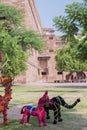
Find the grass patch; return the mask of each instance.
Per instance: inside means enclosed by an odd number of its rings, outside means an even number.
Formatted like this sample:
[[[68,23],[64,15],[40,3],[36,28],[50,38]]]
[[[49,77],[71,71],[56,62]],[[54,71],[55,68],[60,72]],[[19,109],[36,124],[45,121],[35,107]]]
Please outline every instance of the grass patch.
[[[49,126],[40,128],[38,126],[38,121],[36,117],[31,117],[30,124],[31,122],[31,125],[27,125],[23,124],[22,126],[19,122],[20,122],[20,119],[11,119],[9,125],[7,125],[5,126],[0,123],[0,130],[5,130],[3,129],[12,130],[40,130],[38,129],[45,130],[54,130],[52,129],[59,130],[81,130],[85,127],[87,127],[87,89],[85,88],[75,88],[71,87],[69,88],[57,87],[53,87],[45,86],[47,87],[42,86],[37,87],[25,86],[13,86],[12,89],[13,89],[12,94],[12,100],[10,102],[9,107],[11,108],[15,106],[16,107],[24,105],[28,105],[30,104],[36,106],[37,106],[38,99],[42,96],[45,90],[48,90],[50,98],[54,96],[56,96],[60,95],[70,104],[72,104],[75,100],[75,99],[79,97],[81,98],[81,102],[74,108],[69,110],[63,107],[61,107],[61,112],[63,120],[63,122],[59,122],[55,125],[52,124],[54,115],[53,116],[53,111],[50,111],[51,119],[49,120],[47,120],[47,125]],[[0,94],[2,95],[4,90],[2,89],[4,88],[0,87]],[[1,118],[2,118],[1,114],[0,117]],[[12,115],[13,117],[13,112]]]

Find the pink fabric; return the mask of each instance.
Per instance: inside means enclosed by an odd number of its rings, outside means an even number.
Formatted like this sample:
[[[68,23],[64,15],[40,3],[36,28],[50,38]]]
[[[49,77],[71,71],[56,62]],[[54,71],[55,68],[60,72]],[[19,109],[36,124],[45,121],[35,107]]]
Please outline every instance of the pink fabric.
[[[48,95],[48,91],[45,91],[44,96],[43,94],[43,98],[45,98],[46,99]]]
[[[50,102],[48,94],[48,91],[45,91],[44,95],[40,98],[38,102],[38,106],[35,111],[33,111],[31,112],[28,108],[27,110],[27,106],[22,107],[21,112],[21,114],[23,114],[20,124],[21,122],[23,124],[26,117],[27,117],[27,123],[29,123],[31,114],[33,116],[37,116],[38,118],[38,122],[40,127],[41,127],[43,123],[44,126],[47,126],[46,121],[46,113],[44,109],[44,105],[47,104],[51,103]]]
[[[39,127],[43,126],[41,125],[47,126],[46,121],[46,113],[43,107],[37,107],[35,111],[32,111],[32,113],[29,109],[28,110],[26,106],[23,106],[21,110],[21,112],[23,115],[21,121],[20,122],[22,125],[27,117],[27,123],[29,123],[31,114],[33,116],[37,116],[38,120]]]
[[[2,52],[0,50],[0,62],[2,62]]]
[[[49,96],[48,95],[48,91],[45,91],[44,95],[40,98],[38,102],[38,106],[42,107],[41,106],[43,107],[45,104],[49,104],[50,102]]]

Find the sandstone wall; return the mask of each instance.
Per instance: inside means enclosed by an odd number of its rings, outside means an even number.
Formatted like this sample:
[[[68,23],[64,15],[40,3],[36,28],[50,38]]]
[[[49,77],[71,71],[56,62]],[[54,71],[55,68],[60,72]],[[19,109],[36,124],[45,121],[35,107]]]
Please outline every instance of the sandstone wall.
[[[37,31],[41,33],[42,33],[41,21],[40,20],[38,12],[36,6],[35,0],[1,0],[0,4],[1,3],[3,3],[7,5],[15,6],[15,7],[23,9],[25,13],[25,17],[23,23],[27,29],[29,29]]]

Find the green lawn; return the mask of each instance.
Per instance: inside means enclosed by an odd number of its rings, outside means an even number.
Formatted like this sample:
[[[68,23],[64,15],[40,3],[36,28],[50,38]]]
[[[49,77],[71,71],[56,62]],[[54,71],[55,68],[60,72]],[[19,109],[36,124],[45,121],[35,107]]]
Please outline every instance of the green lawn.
[[[9,125],[5,126],[0,122],[0,130],[6,130],[4,129],[11,130],[40,130],[38,129],[45,130],[79,130],[83,130],[85,126],[86,128],[87,126],[87,89],[85,88],[78,88],[72,87],[68,88],[60,87],[46,87],[42,86],[36,87],[26,86],[28,87],[22,86],[13,86],[12,89],[13,89],[12,94],[12,100],[10,102],[9,106],[10,108],[16,106],[20,106],[28,104],[28,105],[31,104],[35,106],[37,105],[38,100],[43,94],[45,90],[48,90],[50,98],[54,96],[56,96],[60,95],[65,99],[67,103],[72,104],[75,99],[79,97],[81,98],[81,102],[74,108],[69,110],[63,107],[61,107],[61,111],[63,120],[63,122],[58,122],[56,125],[52,124],[53,120],[53,111],[50,111],[51,119],[49,120],[47,120],[47,127],[43,127],[39,128],[38,126],[38,122],[36,117],[32,117],[30,121],[31,125],[27,125],[23,124],[22,126],[19,122],[20,122],[20,119],[16,119],[10,120],[10,121]],[[3,95],[3,91],[4,91],[2,87],[0,87],[0,94]],[[0,117],[2,117],[1,115]]]

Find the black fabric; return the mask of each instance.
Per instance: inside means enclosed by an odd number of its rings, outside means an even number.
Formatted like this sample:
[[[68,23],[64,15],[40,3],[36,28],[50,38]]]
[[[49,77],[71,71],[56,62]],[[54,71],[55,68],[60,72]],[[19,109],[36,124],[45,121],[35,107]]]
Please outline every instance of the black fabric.
[[[80,103],[80,99],[78,99],[71,105],[67,104],[65,100],[64,101],[63,97],[59,96],[55,97],[54,97],[50,99],[50,103],[49,106],[44,105],[46,106],[44,106],[47,116],[47,119],[50,119],[49,110],[53,110],[54,114],[54,119],[53,124],[56,124],[58,120],[59,121],[62,121],[61,114],[61,106],[62,106],[68,109],[71,109],[76,106],[79,101]]]

